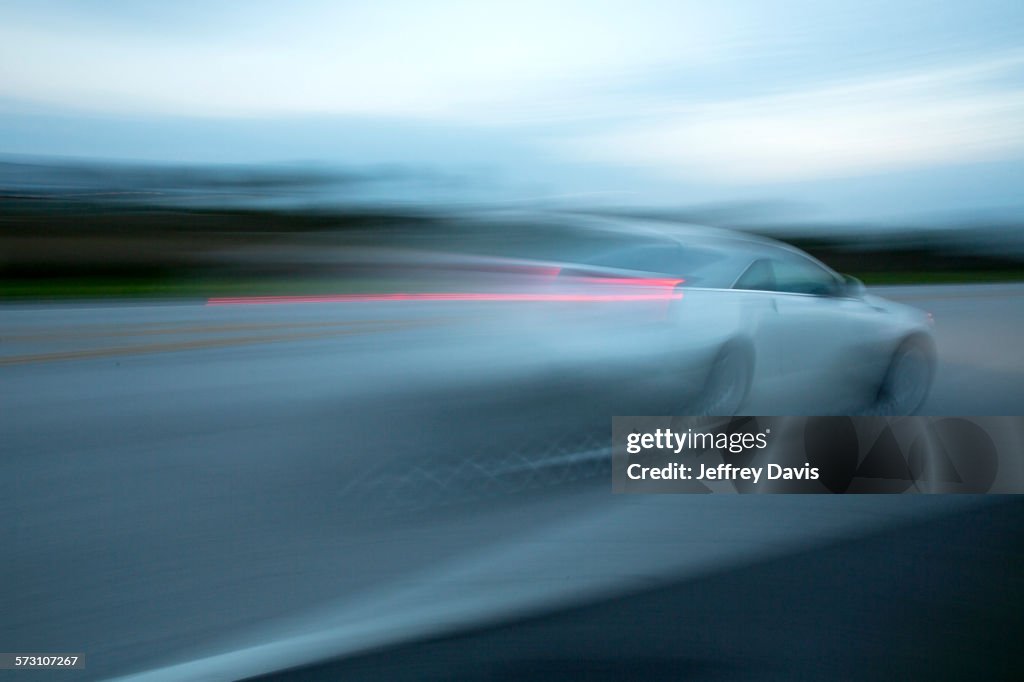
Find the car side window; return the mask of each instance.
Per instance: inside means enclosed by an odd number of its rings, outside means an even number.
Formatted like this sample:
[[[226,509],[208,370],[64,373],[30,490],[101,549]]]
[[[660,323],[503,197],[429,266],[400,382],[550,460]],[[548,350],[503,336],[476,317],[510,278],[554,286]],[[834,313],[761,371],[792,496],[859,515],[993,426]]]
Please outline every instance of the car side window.
[[[808,260],[787,259],[785,260],[775,260],[772,264],[774,271],[776,291],[790,293],[806,294],[822,296],[835,296],[840,289],[838,280],[828,271]]]
[[[766,259],[758,259],[753,262],[740,277],[733,286],[734,289],[753,291],[776,291],[776,285],[774,271],[771,262]]]
[[[643,242],[625,247],[611,248],[577,259],[578,264],[655,273],[689,278],[706,275],[707,271],[724,258],[714,251],[698,248],[683,248],[674,243],[654,242]]]

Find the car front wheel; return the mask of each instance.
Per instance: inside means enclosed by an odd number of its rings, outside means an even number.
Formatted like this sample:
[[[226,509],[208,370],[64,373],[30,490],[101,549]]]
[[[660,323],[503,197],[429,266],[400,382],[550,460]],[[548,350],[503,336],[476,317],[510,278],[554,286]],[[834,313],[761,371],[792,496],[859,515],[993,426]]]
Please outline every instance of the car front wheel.
[[[894,354],[878,392],[876,400],[876,413],[884,415],[910,415],[916,413],[924,403],[930,391],[935,367],[933,355],[922,341],[907,341]]]
[[[739,347],[727,347],[718,354],[707,377],[695,414],[703,416],[731,416],[737,414],[749,391],[753,368],[750,354]]]

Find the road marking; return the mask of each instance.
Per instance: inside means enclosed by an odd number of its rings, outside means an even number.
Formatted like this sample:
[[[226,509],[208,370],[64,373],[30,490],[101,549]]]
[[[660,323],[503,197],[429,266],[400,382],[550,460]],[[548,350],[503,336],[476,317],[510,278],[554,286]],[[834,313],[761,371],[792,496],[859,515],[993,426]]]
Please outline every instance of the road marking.
[[[420,325],[409,323],[370,328],[334,330],[317,332],[208,339],[128,346],[87,349],[0,357],[0,366],[31,364],[58,361],[114,357],[134,355],[183,351],[302,340],[306,340],[364,334]]]
[[[97,326],[79,327],[60,332],[37,332],[25,334],[5,334],[0,337],[0,342],[15,342],[57,340],[69,340],[95,338],[190,334],[200,334],[245,331],[258,331],[278,329],[312,329],[375,325],[406,324],[404,320],[350,320],[334,322],[304,323],[225,324],[178,327],[171,323],[155,323],[146,325],[124,326]]]

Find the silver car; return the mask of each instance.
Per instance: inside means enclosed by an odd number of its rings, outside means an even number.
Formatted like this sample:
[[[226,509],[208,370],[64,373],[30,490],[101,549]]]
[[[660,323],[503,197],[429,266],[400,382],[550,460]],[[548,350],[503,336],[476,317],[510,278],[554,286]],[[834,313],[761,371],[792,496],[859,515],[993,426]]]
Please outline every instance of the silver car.
[[[571,257],[560,261],[556,289],[564,292],[625,291],[647,292],[652,301],[665,298],[655,325],[648,305],[647,324],[640,324],[641,297],[628,309],[619,305],[614,318],[627,320],[635,339],[621,329],[607,336],[610,354],[605,360],[631,366],[634,383],[638,383],[644,358],[657,360],[648,370],[658,377],[656,389],[677,388],[675,404],[663,404],[675,414],[844,414],[857,413],[912,414],[927,399],[936,365],[930,314],[869,294],[858,280],[840,274],[799,249],[777,241],[719,229],[691,226],[680,227],[628,221],[602,221]],[[602,317],[591,331],[607,328],[608,320]]]

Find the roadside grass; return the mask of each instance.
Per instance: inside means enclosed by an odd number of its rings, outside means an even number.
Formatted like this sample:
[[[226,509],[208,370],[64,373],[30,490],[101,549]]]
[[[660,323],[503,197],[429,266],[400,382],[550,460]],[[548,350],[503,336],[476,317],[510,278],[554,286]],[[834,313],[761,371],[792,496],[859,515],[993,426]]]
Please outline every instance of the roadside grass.
[[[170,299],[175,298],[201,298],[232,296],[314,295],[411,292],[457,290],[460,285],[452,280],[429,278],[362,277],[358,278],[204,278],[156,279],[117,277],[76,277],[43,279],[0,279],[0,301],[19,301],[75,299],[132,298]],[[1016,282],[1024,281],[1024,270],[976,270],[972,271],[887,271],[851,273],[869,285],[945,284]]]
[[[114,278],[58,278],[46,280],[0,280],[0,300],[35,300],[103,298],[201,298],[233,296],[316,295],[411,291],[421,290],[425,283],[407,280],[360,278],[270,279],[205,279],[157,280]]]

